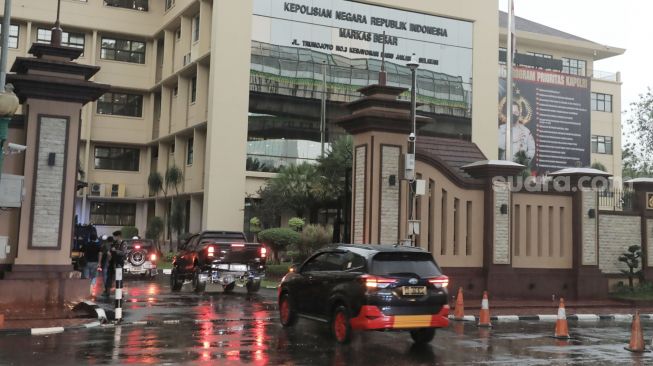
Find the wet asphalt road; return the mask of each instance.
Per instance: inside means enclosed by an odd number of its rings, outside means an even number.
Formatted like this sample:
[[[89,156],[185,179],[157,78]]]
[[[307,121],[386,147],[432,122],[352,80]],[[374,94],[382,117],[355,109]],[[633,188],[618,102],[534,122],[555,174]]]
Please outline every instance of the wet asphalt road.
[[[231,294],[223,294],[220,289],[206,288],[211,292],[201,295],[192,294],[187,284],[181,293],[171,294],[163,276],[158,282],[126,281],[126,322],[149,320],[157,321],[181,319],[186,321],[179,324],[109,326],[45,336],[0,336],[0,365],[157,364],[274,365],[465,365],[469,364],[520,365],[563,365],[578,364],[607,365],[653,365],[653,353],[634,355],[623,349],[629,340],[630,322],[570,322],[570,331],[578,340],[568,342],[551,339],[554,324],[547,322],[500,323],[490,330],[478,328],[470,323],[453,323],[448,329],[440,330],[431,345],[419,347],[413,345],[408,334],[400,332],[375,332],[357,333],[349,346],[338,346],[332,341],[326,326],[302,319],[293,329],[283,329],[279,324],[274,290],[263,290],[258,294],[249,297],[241,287]],[[653,335],[653,322],[644,321],[643,326],[647,344]],[[192,323],[196,318],[207,321],[198,324]]]

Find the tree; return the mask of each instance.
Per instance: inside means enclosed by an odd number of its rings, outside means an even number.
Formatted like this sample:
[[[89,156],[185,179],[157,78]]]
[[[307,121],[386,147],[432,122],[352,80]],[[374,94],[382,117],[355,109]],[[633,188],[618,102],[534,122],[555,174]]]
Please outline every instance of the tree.
[[[607,172],[607,169],[604,164],[600,163],[602,162],[594,161],[596,162],[592,163],[590,167],[594,169],[600,170],[606,172]]]
[[[623,176],[630,178],[645,176],[653,176],[653,91],[649,87],[645,93],[640,95],[638,101],[631,103],[631,117],[627,119],[624,130],[624,139],[626,142],[622,151],[623,165]],[[635,140],[626,141],[629,136]]]
[[[122,237],[128,239],[130,239],[134,237],[134,236],[138,236],[139,234],[138,228],[137,228],[133,226],[125,226],[121,228]]]
[[[158,251],[160,251],[159,240],[160,236],[163,231],[165,224],[163,220],[159,216],[154,216],[149,220],[146,231],[145,238],[154,240],[157,247]]]
[[[530,167],[530,160],[526,154],[527,153],[523,150],[518,150],[514,155],[514,162],[515,162],[524,166],[525,168],[521,171],[521,175],[523,179],[524,179],[528,178],[531,174]]]
[[[175,227],[178,239],[183,227],[184,214],[183,213],[183,203],[178,199],[179,191],[179,187],[183,181],[183,173],[180,168],[173,165],[166,170],[164,178],[159,172],[151,172],[148,178],[148,186],[152,194],[157,195],[160,191],[164,196],[164,201],[167,202],[168,196],[174,189],[174,195],[170,204],[166,204],[166,208],[164,220],[169,234],[169,249],[176,252],[176,247],[173,248],[172,234],[173,226],[173,208],[178,209],[174,212],[175,216]],[[181,225],[178,221],[181,216]]]
[[[289,227],[294,230],[298,232],[301,232],[303,227],[304,227],[305,223],[303,219],[298,217],[294,217],[290,219],[289,218],[288,225]]]
[[[634,290],[633,279],[637,276],[640,281],[640,286],[643,282],[643,274],[642,270],[636,271],[639,267],[639,259],[642,254],[640,245],[631,245],[626,252],[623,253],[617,260],[624,263],[630,268],[627,270],[621,270],[621,272],[627,276],[629,281],[629,287],[632,292]]]
[[[273,228],[261,231],[258,235],[259,241],[271,249],[273,255],[272,262],[278,262],[279,258],[279,253],[287,248],[296,246],[300,238],[300,234],[292,229],[286,228]]]

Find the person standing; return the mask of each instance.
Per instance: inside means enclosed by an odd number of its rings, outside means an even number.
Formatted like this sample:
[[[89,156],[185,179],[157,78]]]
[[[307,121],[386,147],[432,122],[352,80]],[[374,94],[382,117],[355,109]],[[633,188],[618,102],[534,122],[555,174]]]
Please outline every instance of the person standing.
[[[90,283],[90,293],[93,294],[96,283],[97,273],[98,275],[98,270],[102,270],[100,263],[101,251],[101,247],[99,242],[96,237],[95,240],[90,240],[83,245],[81,249],[85,263],[83,270],[83,277],[91,280]]]
[[[109,236],[103,241],[105,242],[104,247],[107,251],[105,262],[106,264],[104,268],[104,291],[103,295],[107,297],[110,295],[110,291],[112,287],[115,276],[115,258],[113,254],[114,240],[113,236]]]

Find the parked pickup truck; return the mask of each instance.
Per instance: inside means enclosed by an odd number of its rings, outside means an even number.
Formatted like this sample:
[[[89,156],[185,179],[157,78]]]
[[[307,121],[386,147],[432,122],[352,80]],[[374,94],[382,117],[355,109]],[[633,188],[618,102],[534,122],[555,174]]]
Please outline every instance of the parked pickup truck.
[[[232,292],[235,286],[246,287],[248,293],[258,292],[261,280],[264,276],[267,250],[261,243],[247,243],[246,237],[242,232],[222,231],[206,231],[190,237],[182,246],[178,255],[173,258],[173,266],[170,278],[170,282],[172,291],[180,291],[185,281],[191,281],[194,291],[200,293],[204,291],[207,283],[222,285],[224,292]]]

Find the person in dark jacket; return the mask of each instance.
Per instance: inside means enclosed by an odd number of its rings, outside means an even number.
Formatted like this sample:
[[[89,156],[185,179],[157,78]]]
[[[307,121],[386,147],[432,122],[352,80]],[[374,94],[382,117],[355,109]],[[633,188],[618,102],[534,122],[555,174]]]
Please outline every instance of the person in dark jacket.
[[[96,278],[98,274],[98,270],[102,270],[100,263],[101,253],[101,247],[99,242],[96,237],[95,240],[89,241],[84,245],[83,245],[81,249],[85,261],[85,265],[83,269],[83,278],[90,279],[90,291],[93,295],[93,290],[95,286],[96,282]]]

